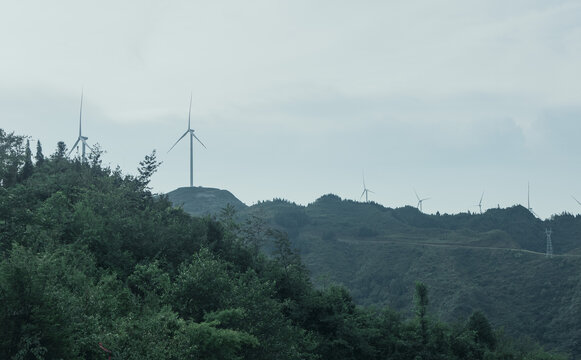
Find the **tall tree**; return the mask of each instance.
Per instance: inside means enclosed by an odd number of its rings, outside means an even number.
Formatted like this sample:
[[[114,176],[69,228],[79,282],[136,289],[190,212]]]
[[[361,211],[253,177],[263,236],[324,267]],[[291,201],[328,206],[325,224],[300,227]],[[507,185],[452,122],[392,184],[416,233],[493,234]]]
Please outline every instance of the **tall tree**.
[[[496,338],[494,334],[493,330],[488,320],[482,312],[476,310],[470,317],[467,324],[467,329],[473,331],[475,335],[476,342],[484,345],[491,349],[494,349],[496,342]]]
[[[138,169],[139,175],[137,179],[144,189],[146,188],[151,180],[152,175],[157,171],[162,162],[158,162],[156,158],[156,150],[153,150],[150,155],[146,155],[144,160],[139,163],[139,167]]]
[[[27,139],[24,157],[24,163],[19,173],[19,181],[22,181],[26,179],[32,175],[34,168],[32,161],[32,153],[30,147],[30,141],[28,140]]]
[[[44,155],[42,151],[42,147],[40,141],[41,140],[37,140],[36,151],[35,158],[36,162],[36,166],[38,166],[42,165],[45,159],[44,160]]]
[[[426,285],[421,282],[416,282],[415,287],[415,293],[414,297],[416,317],[419,322],[419,331],[423,346],[427,345],[428,341],[428,328],[427,311],[427,307],[429,303],[428,295],[428,291]]]
[[[7,133],[2,129],[0,129],[0,186],[9,187],[17,183],[18,179],[18,172],[24,161],[24,153],[22,148],[24,137],[16,135],[13,133]]]
[[[53,154],[53,158],[58,159],[64,159],[66,155],[66,149],[67,151],[66,145],[63,141],[59,141],[57,144],[57,148],[55,153]]]

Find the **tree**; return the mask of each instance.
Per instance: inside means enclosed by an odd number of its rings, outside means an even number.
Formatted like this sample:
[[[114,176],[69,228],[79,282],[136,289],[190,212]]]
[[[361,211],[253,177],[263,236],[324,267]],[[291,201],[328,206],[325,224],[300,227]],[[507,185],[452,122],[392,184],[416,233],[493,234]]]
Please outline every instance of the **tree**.
[[[38,166],[42,165],[45,159],[42,151],[42,147],[40,141],[41,140],[37,140],[36,153],[35,158],[36,162],[36,166]]]
[[[0,129],[0,186],[7,187],[15,185],[18,181],[19,170],[24,162],[24,152],[22,148],[24,137],[16,135],[13,133],[6,133],[4,130]]]
[[[55,152],[52,156],[55,159],[64,159],[66,155],[66,151],[67,149],[66,145],[63,141],[59,141],[57,144],[57,148]]]
[[[205,313],[220,310],[227,302],[228,294],[232,293],[232,288],[233,284],[227,271],[226,265],[214,256],[207,248],[203,248],[199,253],[193,256],[190,264],[184,264],[180,267],[178,275],[175,280],[171,295],[173,304],[182,317],[186,319],[191,319],[198,322],[202,320]]]
[[[255,214],[251,214],[246,220],[244,224],[241,229],[241,240],[244,244],[250,248],[255,256],[259,254],[261,248],[264,244],[268,229],[266,221],[263,216],[259,216]]]
[[[92,168],[100,168],[102,163],[101,157],[104,152],[101,148],[99,144],[98,143],[93,146],[92,150],[89,154],[89,158],[90,162]]]
[[[30,143],[27,139],[26,144],[24,159],[24,163],[21,169],[20,168],[19,179],[21,181],[25,180],[28,178],[32,175],[34,168],[32,161],[32,153],[30,147]]]
[[[152,176],[158,169],[162,162],[158,162],[156,159],[156,150],[153,150],[150,155],[146,155],[144,160],[139,163],[139,169],[138,167],[139,176],[136,178],[141,185],[143,189],[146,189],[150,181]]]
[[[466,326],[468,330],[473,331],[475,335],[475,340],[476,342],[484,345],[490,349],[494,349],[496,344],[496,338],[494,334],[493,330],[488,320],[482,312],[476,310],[470,317]]]
[[[415,305],[415,309],[416,317],[419,322],[419,331],[422,343],[425,347],[428,343],[428,323],[426,313],[427,315],[427,307],[429,303],[427,286],[421,282],[416,282],[415,287],[414,301]]]

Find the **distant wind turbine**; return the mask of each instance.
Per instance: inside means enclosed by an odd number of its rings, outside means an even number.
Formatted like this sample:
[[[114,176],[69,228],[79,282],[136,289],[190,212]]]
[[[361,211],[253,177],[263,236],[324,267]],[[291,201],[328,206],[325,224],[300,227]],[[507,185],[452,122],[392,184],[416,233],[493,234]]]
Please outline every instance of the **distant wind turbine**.
[[[94,150],[87,144],[86,140],[88,140],[88,137],[82,135],[82,116],[83,96],[83,92],[82,90],[81,97],[80,109],[79,122],[79,133],[78,137],[76,141],[69,152],[68,156],[70,156],[72,152],[76,148],[80,141],[81,143],[81,162],[84,162],[86,159],[86,148],[89,148],[90,151],[94,153]]]
[[[369,202],[368,199],[368,193],[375,193],[366,187],[364,173],[363,174],[363,187],[364,189],[361,195],[360,199],[362,199],[365,194],[365,202]]]
[[[421,199],[418,195],[415,189],[414,188],[414,192],[418,200],[417,207],[421,213],[422,211],[423,213],[423,207],[422,209],[423,201],[431,199],[429,198],[431,197]]]
[[[480,207],[479,208],[480,214],[482,214],[482,203],[484,192],[483,192],[480,199],[479,203],[474,206]]]
[[[573,196],[572,197],[580,206],[581,204],[581,202],[578,200]]]
[[[196,136],[193,129],[191,129],[191,114],[192,98],[191,94],[190,100],[190,104],[188,118],[188,129],[184,133],[173,145],[168,151],[168,154],[186,135],[190,134],[190,187],[193,187],[193,139],[195,138],[203,147],[207,149],[200,139]]]

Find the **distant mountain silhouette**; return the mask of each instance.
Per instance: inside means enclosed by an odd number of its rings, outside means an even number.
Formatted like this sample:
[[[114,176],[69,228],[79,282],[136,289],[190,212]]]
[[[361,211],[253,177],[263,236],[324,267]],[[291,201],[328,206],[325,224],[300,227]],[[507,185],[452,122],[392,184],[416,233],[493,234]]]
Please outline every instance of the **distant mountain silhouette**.
[[[215,188],[197,187],[182,187],[168,193],[167,195],[170,201],[176,206],[181,206],[188,213],[195,216],[201,216],[209,214],[217,214],[229,204],[234,207],[238,212],[248,207],[243,202],[238,199],[229,191]]]

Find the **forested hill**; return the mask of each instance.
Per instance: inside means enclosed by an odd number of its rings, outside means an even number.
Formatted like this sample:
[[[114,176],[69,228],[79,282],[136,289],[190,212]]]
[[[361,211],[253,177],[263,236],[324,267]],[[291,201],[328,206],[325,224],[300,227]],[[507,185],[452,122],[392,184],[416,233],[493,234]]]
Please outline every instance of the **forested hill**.
[[[153,195],[147,185],[159,166],[154,151],[139,164],[137,177],[102,166],[98,153],[83,161],[68,158],[65,143],[59,143],[55,152],[46,157],[38,143],[34,154],[24,137],[0,131],[0,359],[106,359],[112,354],[113,359],[451,359],[563,359],[567,356],[547,353],[534,343],[515,340],[492,328],[483,312],[475,312],[453,324],[440,321],[430,305],[436,296],[422,281],[410,285],[408,302],[413,303],[414,317],[408,318],[388,308],[367,308],[356,306],[347,289],[329,284],[318,289],[311,284],[308,273],[283,232],[265,227],[259,218],[251,217],[245,223],[236,223],[232,206],[224,210],[219,217],[192,217],[170,203],[166,197]],[[262,244],[268,244],[272,256],[267,257],[259,251]]]
[[[482,214],[427,215],[412,207],[392,209],[373,203],[366,203],[343,200],[334,195],[325,195],[307,206],[300,206],[288,201],[279,199],[259,203],[247,209],[246,216],[260,216],[269,224],[289,234],[293,247],[297,247],[316,284],[337,283],[348,287],[356,302],[365,305],[388,306],[408,315],[413,314],[410,299],[414,282],[419,280],[427,284],[433,295],[432,309],[440,318],[450,321],[464,318],[475,311],[483,311],[495,326],[501,326],[512,335],[526,335],[552,348],[565,349],[581,356],[581,325],[577,320],[581,318],[581,223],[581,217],[568,214],[555,215],[549,220],[541,221],[520,205],[504,209],[490,209]],[[546,229],[552,229],[553,257],[546,257]]]
[[[565,213],[552,216],[550,220],[541,221],[521,205],[500,209],[489,209],[481,214],[476,213],[442,214],[431,215],[420,212],[417,208],[409,206],[393,209],[374,203],[367,203],[344,200],[335,195],[329,194],[322,197],[305,207],[280,199],[259,203],[248,209],[248,213],[256,214],[261,213],[274,224],[285,229],[292,237],[302,232],[316,232],[327,238],[334,237],[353,240],[380,241],[427,241],[446,242],[485,247],[515,248],[546,253],[546,242],[545,229],[553,229],[554,254],[581,254],[581,217]]]

